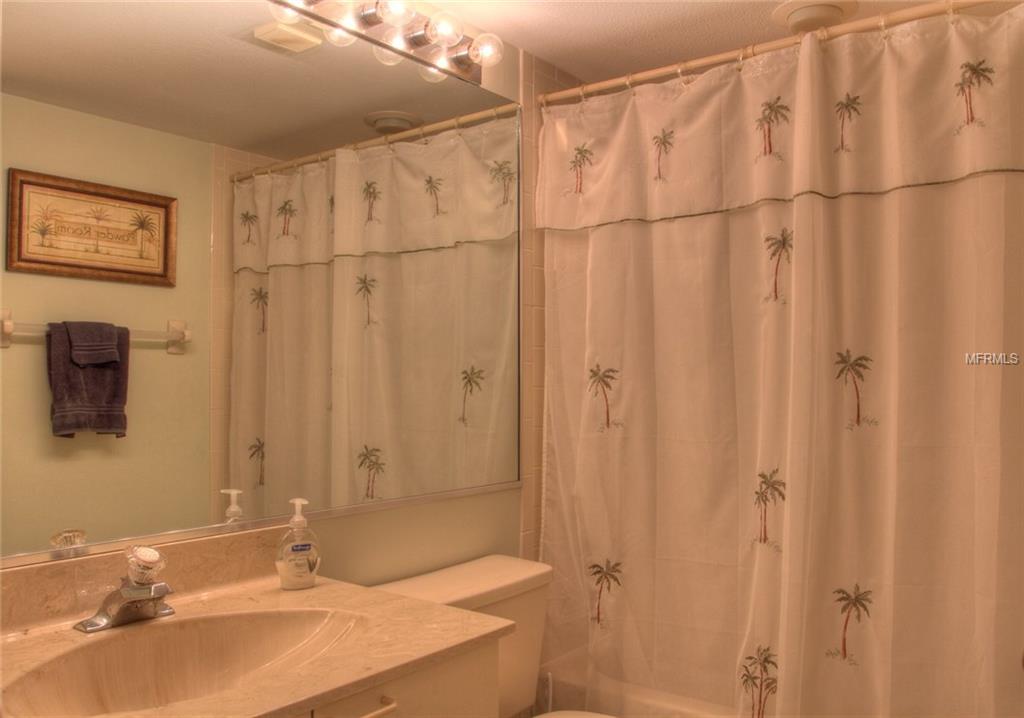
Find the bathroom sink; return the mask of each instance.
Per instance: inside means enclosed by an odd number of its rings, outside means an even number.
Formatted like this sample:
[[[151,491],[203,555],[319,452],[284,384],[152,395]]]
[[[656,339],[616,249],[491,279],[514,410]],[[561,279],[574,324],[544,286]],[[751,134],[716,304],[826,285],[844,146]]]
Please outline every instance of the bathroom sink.
[[[90,635],[81,644],[43,663],[3,688],[4,711],[9,716],[88,716],[149,709],[203,697],[259,681],[261,676],[293,670],[349,634],[357,622],[355,614],[325,609],[287,609],[216,614],[186,618],[173,617],[129,625]]]

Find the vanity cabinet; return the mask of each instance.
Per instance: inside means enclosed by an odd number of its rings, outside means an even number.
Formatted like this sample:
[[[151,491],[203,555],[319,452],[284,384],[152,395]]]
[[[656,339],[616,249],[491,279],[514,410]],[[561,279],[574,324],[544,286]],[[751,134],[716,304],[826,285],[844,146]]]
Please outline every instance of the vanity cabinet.
[[[498,645],[495,639],[481,646],[455,656],[444,658],[413,673],[391,680],[342,700],[315,708],[312,714],[315,718],[498,718]]]

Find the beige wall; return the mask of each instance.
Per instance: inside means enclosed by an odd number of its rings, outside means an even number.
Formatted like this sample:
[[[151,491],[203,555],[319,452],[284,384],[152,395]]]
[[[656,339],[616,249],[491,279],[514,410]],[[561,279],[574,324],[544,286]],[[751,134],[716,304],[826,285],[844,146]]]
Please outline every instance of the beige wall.
[[[83,528],[92,539],[103,539],[203,524],[207,518],[209,431],[209,261],[212,148],[209,144],[11,96],[3,96],[2,138],[5,186],[8,166],[178,197],[178,236],[177,287],[167,288],[4,271],[2,306],[12,310],[15,321],[38,323],[66,320],[107,321],[136,329],[164,329],[169,318],[187,320],[195,338],[185,355],[173,357],[157,346],[132,346],[128,407],[128,435],[124,439],[83,433],[71,440],[52,437],[49,424],[50,394],[46,378],[45,350],[41,340],[18,340],[4,351],[2,432],[3,454],[2,550],[4,554],[44,548],[49,535],[62,528]]]

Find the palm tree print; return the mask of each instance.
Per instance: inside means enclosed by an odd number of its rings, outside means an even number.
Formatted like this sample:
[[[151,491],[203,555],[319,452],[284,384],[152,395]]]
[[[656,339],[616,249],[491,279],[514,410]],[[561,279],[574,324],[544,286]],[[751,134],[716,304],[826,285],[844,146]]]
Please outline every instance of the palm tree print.
[[[86,215],[93,220],[97,227],[102,223],[110,220],[112,216],[105,206],[99,205],[95,205],[86,211]],[[99,237],[97,233],[94,240],[92,251],[98,253],[99,251]]]
[[[668,155],[674,145],[674,130],[662,129],[660,133],[656,135],[652,138],[656,153],[656,170],[655,180],[664,180],[661,163],[663,155]]]
[[[872,602],[872,591],[860,589],[859,584],[855,583],[852,592],[842,588],[835,589],[832,593],[836,596],[835,601],[840,604],[841,615],[844,615],[841,637],[841,646],[839,654],[843,660],[848,660],[847,639],[848,626],[851,616],[855,617],[858,623],[862,622],[862,614],[870,618],[869,606]]]
[[[54,234],[54,228],[53,224],[42,219],[36,219],[31,226],[30,232],[36,234],[40,239],[41,246],[50,246],[50,242],[49,238]]]
[[[362,190],[362,195],[364,200],[367,204],[367,213],[366,224],[375,220],[374,211],[376,203],[382,198],[382,191],[380,190],[376,181],[369,180],[364,183]]]
[[[371,323],[371,300],[373,291],[377,285],[377,280],[365,274],[357,277],[356,281],[357,287],[356,294],[364,297],[366,308],[366,326],[368,327]]]
[[[855,115],[860,117],[861,113],[860,106],[860,95],[852,96],[847,92],[844,99],[838,101],[835,105],[835,112],[840,120],[840,140],[835,152],[845,151],[849,153],[850,149],[846,143],[845,132],[847,123],[853,120]]]
[[[261,334],[266,332],[267,316],[267,311],[269,296],[268,291],[262,287],[250,289],[250,303],[254,305],[259,312],[260,318],[260,325],[257,333]]]
[[[837,352],[837,358],[834,364],[839,367],[835,380],[843,379],[844,385],[852,381],[856,399],[856,411],[854,425],[859,427],[862,421],[860,383],[864,381],[864,373],[872,368],[870,364],[873,360],[867,355],[854,356],[848,348],[845,352]]]
[[[432,197],[434,205],[434,211],[433,216],[436,217],[443,213],[440,207],[439,200],[439,195],[443,182],[443,178],[436,178],[432,176],[427,176],[424,182],[425,188],[425,192]]]
[[[780,469],[776,468],[769,473],[761,472],[758,475],[760,482],[755,494],[754,502],[760,513],[760,528],[758,541],[763,544],[768,544],[767,521],[767,511],[769,503],[774,505],[778,502],[785,501],[785,482],[776,477]]]
[[[139,240],[139,258],[145,258],[145,249],[149,242],[155,239],[156,231],[156,223],[153,215],[139,211],[135,211],[132,216],[129,222],[130,227],[136,232]]]
[[[953,85],[957,88],[957,95],[964,99],[965,119],[961,127],[974,124],[977,120],[974,110],[973,98],[974,88],[980,88],[986,83],[990,85],[994,84],[992,77],[995,71],[992,67],[988,66],[985,58],[972,62],[965,62],[960,65],[961,76],[958,82]]]
[[[607,558],[603,566],[599,563],[593,563],[588,566],[589,575],[594,579],[594,583],[598,590],[596,605],[596,613],[594,620],[600,625],[602,621],[601,604],[604,591],[611,592],[613,585],[621,587],[621,562],[612,562]]]
[[[761,156],[769,156],[776,155],[774,148],[772,136],[772,128],[782,122],[788,123],[790,108],[781,102],[781,96],[777,96],[774,100],[769,100],[762,103],[761,114],[755,121],[755,125],[762,135],[762,149]]]
[[[244,244],[253,244],[252,233],[252,229],[256,224],[258,219],[257,215],[246,210],[239,215],[241,225],[247,229],[247,236],[243,243]]]
[[[248,446],[250,461],[258,461],[258,473],[257,486],[261,486],[265,485],[265,443],[260,437],[256,437],[253,443]]]
[[[60,218],[60,211],[52,207],[53,206],[48,204],[40,207],[36,212],[36,216],[40,219],[47,222],[54,221]]]
[[[569,164],[569,169],[575,173],[575,181],[574,194],[583,194],[583,172],[585,167],[593,165],[593,151],[587,147],[587,142],[575,147],[573,157]]]
[[[789,264],[791,252],[793,245],[793,232],[787,228],[783,227],[780,230],[778,235],[769,235],[764,238],[764,242],[766,249],[769,253],[769,261],[774,260],[773,283],[772,297],[773,301],[778,301],[779,297],[778,286],[778,281],[781,261],[784,258]]]
[[[297,207],[295,208],[293,200],[287,198],[276,211],[276,215],[283,218],[281,235],[285,236],[289,236],[290,228],[290,222],[298,213]]]
[[[365,444],[363,449],[358,455],[358,464],[357,468],[365,468],[367,471],[367,481],[365,494],[365,498],[371,499],[375,498],[375,486],[378,475],[384,472],[385,465],[381,460],[381,449],[377,448],[372,448]]]
[[[461,370],[461,380],[463,391],[462,413],[458,420],[465,425],[469,425],[466,413],[468,397],[476,391],[481,390],[481,383],[484,379],[484,370],[475,368],[472,364],[468,369]]]
[[[772,673],[778,669],[777,656],[771,650],[771,646],[759,646],[754,654],[746,656],[740,670],[739,677],[743,691],[751,696],[751,718],[764,718],[768,699],[778,691],[778,679]]]
[[[602,369],[598,362],[594,367],[589,370],[589,382],[588,387],[595,397],[600,392],[603,398],[605,407],[605,424],[606,428],[610,428],[610,408],[608,395],[608,391],[612,391],[612,383],[618,379],[619,369],[611,368]]]
[[[511,190],[516,174],[512,168],[512,164],[510,160],[502,160],[500,161],[494,160],[489,171],[490,177],[492,183],[501,183],[503,192],[502,200],[500,206],[508,205],[511,200]]]

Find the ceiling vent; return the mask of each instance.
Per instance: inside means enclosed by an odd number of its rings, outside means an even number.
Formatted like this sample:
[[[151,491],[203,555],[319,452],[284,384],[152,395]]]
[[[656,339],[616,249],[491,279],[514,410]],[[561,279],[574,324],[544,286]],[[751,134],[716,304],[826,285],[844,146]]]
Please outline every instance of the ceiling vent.
[[[322,42],[322,36],[296,25],[290,25],[274,22],[255,28],[254,35],[258,40],[293,53],[300,53],[319,46]]]
[[[381,111],[368,114],[364,119],[365,123],[374,129],[378,134],[387,135],[409,130],[423,125],[423,120],[419,117],[408,113],[397,111]]]
[[[857,10],[858,2],[850,0],[787,0],[776,7],[771,14],[774,24],[788,28],[792,33],[808,32],[837,24],[851,17]]]

